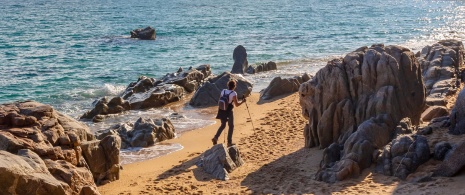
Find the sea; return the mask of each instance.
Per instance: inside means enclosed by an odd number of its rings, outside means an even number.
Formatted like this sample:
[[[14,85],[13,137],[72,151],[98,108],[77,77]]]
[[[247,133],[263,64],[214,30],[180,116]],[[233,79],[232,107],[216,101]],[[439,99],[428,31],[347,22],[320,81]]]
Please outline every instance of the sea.
[[[209,63],[214,74],[230,71],[234,62],[232,56],[234,48],[241,44],[246,48],[250,65],[272,61],[278,64],[279,70],[244,76],[254,84],[253,91],[260,92],[275,76],[290,77],[307,73],[313,75],[330,60],[344,55],[360,47],[379,43],[404,46],[415,52],[420,51],[423,47],[444,39],[464,40],[465,36],[465,1],[403,0],[390,1],[382,0],[361,1],[355,0],[258,0],[254,1],[242,0],[229,1],[223,0],[176,0],[170,1],[148,0],[0,0],[0,104],[26,100],[33,100],[51,105],[58,111],[69,115],[76,119],[91,108],[94,101],[105,96],[117,96],[132,82],[143,76],[158,78],[182,68],[194,67]],[[118,122],[134,122],[140,117],[170,117],[174,112],[182,116],[172,121],[179,137],[185,132],[216,123],[211,112],[190,107],[186,104],[180,108],[167,107],[144,110],[134,110],[99,123],[84,121],[94,132],[105,129]],[[122,162],[126,164],[160,156],[184,148],[179,144],[167,144],[161,143],[149,148],[133,148],[122,151]],[[130,39],[130,30],[150,26],[156,29],[156,41]]]

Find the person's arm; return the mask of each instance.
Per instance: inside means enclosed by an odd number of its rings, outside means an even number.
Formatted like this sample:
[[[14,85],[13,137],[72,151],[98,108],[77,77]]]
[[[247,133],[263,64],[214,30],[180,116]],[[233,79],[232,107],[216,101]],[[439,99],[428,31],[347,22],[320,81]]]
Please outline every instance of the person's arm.
[[[235,96],[233,96],[233,101],[235,106],[237,107],[244,103],[246,101],[245,97],[239,104],[237,97],[237,95]]]

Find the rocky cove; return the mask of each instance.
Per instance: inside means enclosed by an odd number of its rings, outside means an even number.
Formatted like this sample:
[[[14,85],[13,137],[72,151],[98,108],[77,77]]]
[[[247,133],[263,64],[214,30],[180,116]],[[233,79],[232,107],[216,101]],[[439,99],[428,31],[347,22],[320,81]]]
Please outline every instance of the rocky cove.
[[[464,50],[462,42],[454,40],[443,40],[415,54],[406,48],[379,44],[360,48],[342,58],[332,60],[313,77],[306,74],[291,78],[275,78],[261,93],[260,101],[298,92],[303,116],[308,122],[304,129],[305,147],[318,147],[325,150],[315,180],[333,183],[358,175],[375,163],[377,172],[406,179],[420,166],[433,158],[438,160],[436,169],[421,177],[412,177],[418,180],[428,180],[436,176],[452,176],[464,165],[456,161],[461,158],[462,142],[432,139],[428,137],[432,132],[445,127],[453,134],[462,134],[463,112],[461,108],[463,95],[459,95],[456,102],[451,102],[462,87],[462,78]],[[168,119],[140,118],[136,123],[116,124],[109,129],[93,134],[80,122],[55,111],[52,107],[37,102],[29,101],[1,105],[0,115],[0,147],[1,151],[0,178],[5,181],[0,188],[1,193],[28,194],[32,192],[39,194],[100,194],[95,186],[118,180],[120,170],[119,149],[127,147],[145,147],[174,137],[175,130]],[[92,110],[85,113],[81,118],[95,122],[103,121],[112,114],[120,114],[130,110],[163,106],[180,100],[188,93],[193,93],[189,104],[195,107],[208,107],[216,105],[217,98],[229,79],[237,79],[239,97],[246,96],[251,93],[253,86],[242,74],[274,69],[273,62],[252,69],[248,66],[246,49],[239,45],[233,52],[234,65],[231,71],[218,75],[211,75],[210,65],[206,65],[186,70],[181,69],[160,79],[142,77],[130,84],[120,96],[99,99]],[[14,177],[14,182],[5,182]]]

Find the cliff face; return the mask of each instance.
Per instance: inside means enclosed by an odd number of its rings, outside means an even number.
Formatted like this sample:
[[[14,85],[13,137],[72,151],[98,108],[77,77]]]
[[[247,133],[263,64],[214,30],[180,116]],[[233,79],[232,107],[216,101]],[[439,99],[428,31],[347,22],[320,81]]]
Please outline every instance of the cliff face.
[[[26,194],[40,191],[44,194],[77,194],[81,193],[90,194],[98,194],[97,184],[119,179],[119,151],[121,143],[120,138],[116,136],[108,136],[98,141],[90,132],[87,126],[67,116],[55,111],[51,106],[31,101],[0,105],[0,162],[18,162],[16,163],[0,163],[0,181],[6,181],[15,178],[17,182],[1,182],[0,194]]]
[[[300,100],[303,115],[309,121],[304,130],[306,146],[326,148],[332,144],[336,144],[325,152],[325,158],[333,160],[324,160],[316,179],[332,182],[343,179],[369,166],[372,162],[372,154],[375,149],[381,148],[392,140],[395,126],[402,118],[409,117],[414,125],[419,125],[421,114],[425,106],[425,88],[419,63],[412,52],[405,48],[398,46],[373,45],[369,48],[363,47],[346,55],[344,58],[332,60],[309,81],[301,85],[299,90]],[[340,158],[329,158],[326,154],[331,153],[338,153],[338,150],[343,150]]]

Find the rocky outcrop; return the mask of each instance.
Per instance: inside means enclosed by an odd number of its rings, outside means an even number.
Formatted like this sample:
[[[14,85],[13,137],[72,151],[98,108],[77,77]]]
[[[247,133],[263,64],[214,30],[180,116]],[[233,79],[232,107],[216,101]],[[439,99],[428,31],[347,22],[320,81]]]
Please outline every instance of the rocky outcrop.
[[[261,91],[260,95],[260,99],[264,100],[268,100],[280,95],[289,94],[296,92],[299,90],[300,84],[306,82],[312,78],[306,73],[301,76],[297,76],[290,78],[286,78],[276,77],[270,82],[269,86],[262,91]]]
[[[202,65],[196,68],[191,67],[184,72],[181,67],[176,73],[169,73],[159,80],[142,76],[135,82],[130,83],[129,85],[121,95],[113,98],[109,101],[107,97],[104,97],[94,103],[94,108],[81,116],[81,119],[91,119],[95,122],[100,122],[104,120],[105,115],[116,114],[129,110],[140,109],[145,109],[162,106],[172,102],[179,101],[183,96],[185,91],[190,92],[195,91],[203,80],[211,74],[210,65]]]
[[[175,130],[173,125],[170,120],[165,118],[152,120],[148,118],[139,118],[134,124],[126,123],[118,124],[113,126],[106,130],[101,131],[97,133],[97,138],[104,137],[111,135],[116,135],[120,137],[122,142],[121,147],[124,149],[130,147],[146,147],[165,140],[172,139],[175,137]]]
[[[462,108],[465,108],[465,90],[463,89],[462,89],[457,97],[455,104],[451,112],[450,117],[450,122],[449,133],[456,135],[464,134],[465,132],[465,110]]]
[[[21,167],[27,172],[16,172],[14,171],[10,174],[18,174],[9,178],[19,178],[30,177],[25,175],[39,176],[32,170],[39,170],[43,173],[51,176],[63,184],[65,194],[78,194],[85,188],[87,193],[93,191],[98,194],[94,181],[99,179],[93,176],[93,169],[88,169],[88,166],[91,162],[84,158],[83,147],[84,143],[91,142],[98,142],[90,132],[87,126],[67,116],[57,112],[50,106],[31,101],[8,104],[0,105],[0,151],[6,151],[10,153],[0,157],[0,161],[12,158],[11,155],[17,154],[21,156],[26,157],[25,162],[30,164],[32,169]],[[117,141],[112,144],[100,145],[96,149],[105,151],[104,157],[95,157],[105,160],[98,162],[104,166],[119,168],[119,152],[120,146]],[[111,181],[118,179],[119,172],[106,172],[99,175]],[[31,183],[39,182],[38,186],[32,185],[23,189],[34,189],[36,186],[38,191],[42,188],[50,188],[36,180]],[[105,137],[102,141],[110,139],[110,137]],[[61,190],[55,192],[60,195]],[[40,176],[40,180],[46,177]]]
[[[277,66],[275,62],[269,61],[271,62],[265,63],[263,63],[259,65],[253,66],[252,65],[247,68],[247,73],[250,74],[255,74],[261,72],[275,70],[277,70]]]
[[[310,121],[304,128],[305,144],[308,147],[318,146],[323,149],[334,143],[343,146],[341,160],[334,162],[332,166],[323,166],[317,175],[317,179],[330,182],[341,180],[353,174],[357,175],[358,171],[369,166],[372,162],[373,151],[380,149],[390,142],[395,132],[395,126],[403,117],[409,117],[413,125],[419,125],[421,113],[425,105],[425,91],[421,73],[420,65],[411,51],[399,46],[374,45],[369,48],[362,47],[340,59],[332,60],[309,81],[302,84],[299,89],[300,100],[303,116]]]
[[[463,141],[454,146],[454,147],[447,156],[445,160],[439,165],[435,171],[434,170],[433,176],[437,176],[450,177],[454,175],[458,172],[464,167],[465,163],[464,159],[465,157],[465,141]]]
[[[426,100],[427,104],[431,106],[435,105],[440,106],[446,106],[446,96],[455,93],[460,82],[460,69],[462,69],[464,65],[464,61],[463,61],[465,53],[463,43],[457,40],[444,40],[430,46],[425,46],[418,55],[418,59],[420,63],[425,84],[427,97]]]
[[[244,162],[241,157],[239,150],[236,146],[232,146],[227,149],[224,144],[218,144],[203,153],[199,161],[196,162],[197,166],[203,168],[204,171],[212,175],[216,178],[224,181],[229,180],[229,174],[236,169],[244,164]]]
[[[136,38],[144,40],[155,40],[156,38],[156,33],[155,29],[149,26],[148,27],[139,29],[136,29],[130,32],[131,36],[131,38]]]
[[[383,148],[378,156],[377,165],[376,170],[379,172],[389,176],[396,176],[402,179],[406,179],[408,175],[414,172],[420,165],[424,163],[430,159],[430,152],[428,143],[426,137],[419,135],[404,135],[397,138]]]
[[[228,72],[225,72],[222,74],[212,78],[208,78],[203,84],[195,93],[191,99],[189,105],[196,107],[205,107],[217,105],[219,100],[220,94],[223,89],[227,89],[227,83],[232,79],[237,81],[235,92],[236,91],[240,100],[245,96],[246,98],[251,92],[253,86],[251,82],[246,79],[241,75],[237,74],[232,74]]]
[[[233,55],[234,63],[231,73],[238,74],[244,74],[248,68],[248,63],[246,50],[241,44],[234,49]]]
[[[422,121],[430,121],[434,118],[446,116],[450,115],[448,109],[444,106],[430,106],[424,111],[423,112],[421,116]]]

